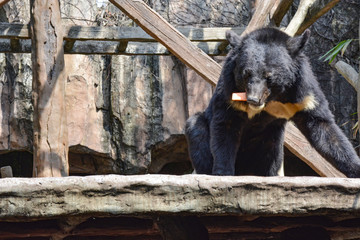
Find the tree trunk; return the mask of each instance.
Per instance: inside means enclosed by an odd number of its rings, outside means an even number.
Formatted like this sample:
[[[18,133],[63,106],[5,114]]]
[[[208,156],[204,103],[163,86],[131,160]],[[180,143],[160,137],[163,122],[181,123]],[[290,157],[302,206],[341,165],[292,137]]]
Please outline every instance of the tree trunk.
[[[34,117],[33,121],[34,137],[34,158],[33,177],[44,177],[67,176],[69,171],[68,162],[68,140],[65,104],[65,84],[64,63],[63,40],[63,33],[58,0],[31,0],[31,23],[32,37],[33,93]]]

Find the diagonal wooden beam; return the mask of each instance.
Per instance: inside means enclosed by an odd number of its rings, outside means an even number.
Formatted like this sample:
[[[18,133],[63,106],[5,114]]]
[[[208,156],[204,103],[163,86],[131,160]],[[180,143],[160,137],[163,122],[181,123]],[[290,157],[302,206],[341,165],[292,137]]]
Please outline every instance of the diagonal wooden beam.
[[[318,174],[323,177],[347,177],[338,170],[314,150],[310,143],[306,140],[305,136],[292,124],[294,123],[289,122],[286,127],[285,138],[285,142],[284,144],[286,148],[303,161],[313,169]]]
[[[146,32],[165,46],[176,56],[189,67],[193,69],[206,80],[213,85],[215,85],[221,73],[221,66],[214,61],[191,43],[188,39],[173,27],[164,19],[141,0],[110,0],[110,1],[139,25]],[[330,174],[323,166],[328,166],[328,162],[324,159],[310,146],[305,154],[301,145],[294,144],[290,141],[291,135],[287,134],[288,137],[285,138],[285,145],[290,148],[288,149],[303,160],[306,159],[305,164],[306,163],[322,176],[339,176],[338,172],[334,167],[330,166],[328,170],[333,173]],[[274,8],[270,6],[267,1],[256,1],[260,4],[262,4],[261,8],[267,10],[261,11],[269,17]],[[304,136],[299,135],[302,142],[310,145]],[[271,0],[272,3],[281,5],[283,1]],[[263,26],[268,22],[264,19],[257,27]],[[292,130],[287,126],[286,131],[292,134]],[[313,164],[313,158],[318,160],[318,164]],[[253,18],[258,16],[254,14]],[[256,24],[253,24],[254,29]],[[296,127],[293,128],[299,131]]]
[[[140,0],[109,0],[113,4],[126,14],[147,33],[169,49],[168,50],[188,66],[195,70],[196,72],[212,85],[216,85],[221,72],[221,66],[208,56],[202,51],[191,43],[188,39],[171,25],[163,18],[148,6],[147,4]]]

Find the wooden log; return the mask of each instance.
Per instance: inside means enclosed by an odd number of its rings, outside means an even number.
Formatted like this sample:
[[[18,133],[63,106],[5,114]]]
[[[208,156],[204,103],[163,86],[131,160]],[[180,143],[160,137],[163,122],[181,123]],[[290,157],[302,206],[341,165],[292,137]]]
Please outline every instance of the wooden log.
[[[339,171],[327,161],[320,155],[316,151],[310,144],[306,139],[304,135],[290,122],[289,122],[286,127],[285,137],[285,141],[284,145],[295,155],[303,161],[313,169],[317,173],[321,176],[325,177],[347,177]]]
[[[241,177],[227,176],[187,175],[182,176],[160,175],[144,175],[130,176],[108,175],[98,176],[54,178],[8,178],[0,179],[0,220],[5,221],[28,221],[32,219],[51,219],[61,216],[79,217],[83,216],[102,217],[120,215],[152,216],[157,215],[202,215],[223,216],[227,215],[248,216],[289,216],[294,217],[316,215],[320,216],[355,217],[360,217],[360,203],[359,199],[360,185],[360,179],[308,177],[259,177],[245,176]]]
[[[278,0],[275,4],[271,10],[270,15],[271,20],[273,21],[276,26],[280,26],[280,24],[283,18],[288,11],[293,2],[293,0]]]
[[[207,81],[214,86],[217,82],[221,72],[221,66],[199,49],[192,44],[187,38],[167,22],[158,14],[150,8],[147,4],[142,1],[136,0],[109,0],[113,4],[126,14],[146,32],[162,44],[173,54],[188,66],[195,70],[195,71]]]
[[[59,4],[58,0],[50,0],[46,1],[38,0],[31,0],[31,28],[33,45],[32,46],[33,94],[34,116],[33,120],[34,142],[34,148],[33,153],[34,157],[33,172],[33,176],[38,177],[44,177],[67,176],[69,171],[68,162],[68,143],[67,126],[65,104],[65,82],[64,63],[63,40],[63,32],[61,22]]]
[[[298,9],[293,18],[287,27],[285,32],[291,36],[299,35],[304,32],[307,28],[313,24],[316,20],[327,12],[337,4],[341,0],[301,0]]]
[[[245,35],[250,32],[258,28],[274,24],[278,26],[294,0],[271,0],[265,1],[257,0],[255,3],[255,11],[248,25],[242,35]]]
[[[255,30],[255,29],[263,27],[269,25],[270,21],[270,13],[271,11],[278,1],[279,0],[270,0],[264,1],[256,0],[255,5],[255,11],[250,21],[245,30],[242,34],[243,36]]]
[[[338,61],[335,65],[336,70],[353,86],[353,87],[357,92],[358,77],[359,75],[354,68],[353,68],[348,64],[343,61]]]

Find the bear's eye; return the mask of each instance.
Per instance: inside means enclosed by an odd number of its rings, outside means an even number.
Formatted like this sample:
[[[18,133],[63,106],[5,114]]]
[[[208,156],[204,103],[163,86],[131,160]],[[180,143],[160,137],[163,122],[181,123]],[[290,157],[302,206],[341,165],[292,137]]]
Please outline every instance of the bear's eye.
[[[251,71],[248,69],[246,69],[244,70],[242,75],[244,79],[246,79],[250,77],[251,77]]]
[[[271,72],[265,72],[264,74],[264,78],[269,82],[272,80],[273,76]]]

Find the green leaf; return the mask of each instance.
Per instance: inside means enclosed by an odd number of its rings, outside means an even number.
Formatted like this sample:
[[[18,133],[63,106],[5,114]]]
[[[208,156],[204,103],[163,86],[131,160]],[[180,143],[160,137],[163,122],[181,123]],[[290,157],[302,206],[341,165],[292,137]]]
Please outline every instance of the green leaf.
[[[346,40],[346,41],[344,45],[341,50],[341,55],[342,57],[344,53],[349,45],[352,41],[354,39],[350,39]]]
[[[323,60],[324,62],[329,60],[329,64],[333,61],[340,51],[341,51],[342,55],[348,46],[352,41],[354,39],[350,39],[342,41],[341,42],[331,49],[329,51],[319,58],[319,60]]]

